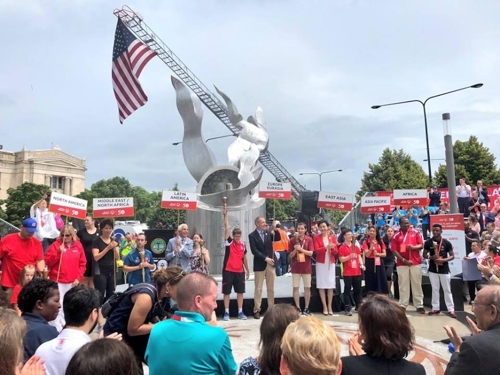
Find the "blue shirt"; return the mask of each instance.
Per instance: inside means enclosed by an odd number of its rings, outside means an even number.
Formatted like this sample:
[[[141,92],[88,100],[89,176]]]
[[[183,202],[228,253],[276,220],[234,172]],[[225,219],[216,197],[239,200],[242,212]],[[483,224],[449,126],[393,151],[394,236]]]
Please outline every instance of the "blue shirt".
[[[186,271],[190,272],[190,259],[193,253],[193,241],[189,238],[184,238],[174,237],[169,240],[165,254],[166,261],[168,262],[168,266],[178,265]],[[176,256],[175,249],[177,245],[176,243],[179,238],[181,242],[181,245],[179,251]]]
[[[414,226],[415,227],[417,227],[418,223],[418,220],[419,210],[415,208],[409,208],[408,211],[410,213],[409,220],[410,224]]]
[[[56,328],[48,324],[46,320],[40,316],[29,312],[23,312],[21,316],[25,321],[27,326],[27,330],[23,340],[24,354],[24,360],[26,361],[33,356],[40,345],[57,337],[58,336],[58,332]]]
[[[138,266],[141,262],[140,258],[140,254],[138,249],[133,249],[124,259],[124,265],[129,266]],[[127,275],[129,285],[134,285],[143,282],[142,277],[142,269],[138,269],[138,270],[130,272]],[[145,261],[151,264],[154,264],[152,252],[146,249],[145,250]],[[144,268],[145,279],[144,282],[151,283],[151,272],[149,268]]]
[[[198,374],[211,375],[234,375],[238,368],[234,359],[229,338],[225,330],[221,328],[208,325],[202,315],[194,312],[177,311],[172,319],[155,324],[151,332],[146,352],[145,359],[151,375],[161,375],[165,374],[174,375]]]

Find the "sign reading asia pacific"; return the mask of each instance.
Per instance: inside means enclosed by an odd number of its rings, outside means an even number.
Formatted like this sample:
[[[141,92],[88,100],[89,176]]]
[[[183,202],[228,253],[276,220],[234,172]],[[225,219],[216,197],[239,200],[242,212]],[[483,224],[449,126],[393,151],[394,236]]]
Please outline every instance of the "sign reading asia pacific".
[[[361,197],[361,213],[365,214],[378,213],[387,213],[391,211],[391,196],[384,196],[380,197]]]
[[[197,206],[197,195],[198,194],[194,193],[175,191],[163,191],[162,196],[161,207],[166,209],[189,210],[196,210]]]
[[[50,199],[49,211],[55,213],[69,217],[72,217],[81,219],[85,219],[86,215],[87,207],[87,201],[85,200],[62,194],[53,192]]]
[[[320,191],[318,197],[318,201],[317,208],[323,208],[342,211],[352,211],[354,196],[350,194],[336,193],[326,192]]]
[[[262,198],[272,199],[289,200],[291,199],[291,183],[285,182],[269,182],[261,181],[259,185],[259,197]]]
[[[113,217],[134,217],[134,206],[132,197],[128,197],[126,198],[97,198],[93,199],[93,214],[94,218]]]

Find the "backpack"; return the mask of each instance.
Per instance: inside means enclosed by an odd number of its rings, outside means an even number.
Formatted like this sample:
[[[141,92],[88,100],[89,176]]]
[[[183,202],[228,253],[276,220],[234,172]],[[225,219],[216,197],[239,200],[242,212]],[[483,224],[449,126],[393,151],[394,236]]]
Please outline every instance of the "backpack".
[[[148,283],[140,283],[126,289],[124,292],[114,292],[108,300],[102,305],[101,310],[102,316],[107,319],[118,306],[125,297],[135,291],[141,288],[146,288],[153,292],[156,295],[157,290],[154,286]]]

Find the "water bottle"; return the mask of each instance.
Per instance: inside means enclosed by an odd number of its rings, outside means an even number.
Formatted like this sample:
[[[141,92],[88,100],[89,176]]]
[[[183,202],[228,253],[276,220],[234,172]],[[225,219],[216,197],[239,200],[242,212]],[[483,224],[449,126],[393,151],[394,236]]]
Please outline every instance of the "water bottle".
[[[453,354],[455,351],[455,350],[454,346],[452,342],[451,341],[448,345],[448,349],[449,353]]]
[[[428,274],[428,264],[426,260],[423,260],[422,263],[422,273],[424,274]]]

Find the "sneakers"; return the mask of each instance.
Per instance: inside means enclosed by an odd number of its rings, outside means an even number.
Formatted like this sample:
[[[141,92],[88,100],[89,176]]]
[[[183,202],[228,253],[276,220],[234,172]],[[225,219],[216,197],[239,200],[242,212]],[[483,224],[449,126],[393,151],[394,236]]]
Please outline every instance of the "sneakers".
[[[417,312],[422,315],[426,314],[425,313],[425,309],[423,307],[419,307],[418,309],[417,307]]]
[[[238,319],[245,320],[247,320],[247,316],[242,312],[244,311],[242,311],[238,313]]]
[[[449,311],[447,314],[448,316],[452,318],[457,319],[457,316],[454,311]]]
[[[305,308],[302,313],[303,315],[307,316],[311,315],[311,311],[307,308]]]
[[[302,315],[303,313],[300,307],[296,307],[297,311],[299,315]]]
[[[439,315],[440,313],[440,311],[438,310],[432,310],[429,312],[428,313],[429,316],[434,315]]]
[[[347,316],[352,316],[353,315],[351,311],[352,310],[347,310],[343,313]]]
[[[224,321],[229,321],[230,317],[228,312],[225,312],[223,318]]]

